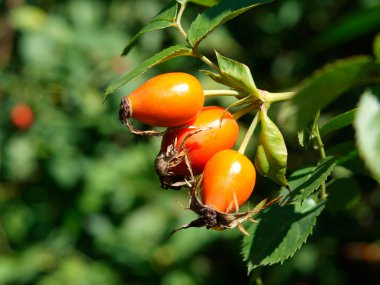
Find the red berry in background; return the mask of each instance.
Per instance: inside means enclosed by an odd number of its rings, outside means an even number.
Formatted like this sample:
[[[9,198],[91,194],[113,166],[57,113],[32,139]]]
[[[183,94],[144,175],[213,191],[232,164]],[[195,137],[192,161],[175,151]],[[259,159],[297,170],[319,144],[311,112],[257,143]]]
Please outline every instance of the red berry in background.
[[[11,121],[15,127],[16,127],[21,130],[26,130],[31,127],[34,121],[34,114],[30,106],[26,104],[17,104],[12,107],[10,117],[11,117]]]

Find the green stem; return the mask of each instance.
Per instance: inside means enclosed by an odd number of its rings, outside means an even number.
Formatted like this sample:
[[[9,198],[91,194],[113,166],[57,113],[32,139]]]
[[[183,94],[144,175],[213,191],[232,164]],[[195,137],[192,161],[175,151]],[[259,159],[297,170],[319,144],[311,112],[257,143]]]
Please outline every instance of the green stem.
[[[232,90],[204,90],[204,93],[205,97],[210,97],[223,96],[227,96],[242,97],[242,94],[236,91]]]
[[[266,96],[267,102],[268,103],[272,103],[281,101],[285,101],[291,99],[297,93],[292,91],[290,92],[283,92],[275,93],[267,92]]]
[[[320,135],[319,129],[318,125],[315,131],[317,145],[320,153],[320,155],[322,159],[326,158],[326,156],[323,142]]]
[[[180,33],[184,38],[187,42],[187,35],[182,26],[181,22],[182,16],[189,0],[184,0],[181,4],[180,9],[177,15],[176,22],[176,24],[175,22],[177,28]]]
[[[201,54],[200,53],[199,57],[202,61],[213,69],[219,72],[220,74],[221,72],[221,71],[219,67],[209,59],[205,56]]]
[[[257,126],[259,119],[259,117],[260,111],[258,111],[255,116],[249,128],[248,129],[246,134],[238,150],[240,153],[244,154],[250,140]]]
[[[233,114],[234,119],[237,120],[239,119],[248,113],[259,108],[258,107],[256,104],[251,104],[239,110],[234,113]]]
[[[320,114],[320,110],[317,111],[315,118],[315,125],[313,128],[313,133],[320,155],[321,159],[327,158],[326,157],[324,146],[320,133],[319,129],[318,120]],[[327,199],[326,186],[325,182],[322,182],[320,189],[320,198],[323,199]]]
[[[197,46],[196,46],[194,47],[193,48],[193,55],[201,60],[210,67],[216,71],[221,74],[221,71],[218,65],[217,65],[204,55],[199,51]]]

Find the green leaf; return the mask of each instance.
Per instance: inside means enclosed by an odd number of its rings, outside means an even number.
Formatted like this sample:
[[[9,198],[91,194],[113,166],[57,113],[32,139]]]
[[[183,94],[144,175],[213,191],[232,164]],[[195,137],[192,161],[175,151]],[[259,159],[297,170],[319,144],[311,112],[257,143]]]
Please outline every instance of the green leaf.
[[[358,183],[356,179],[350,178],[345,178],[341,179],[337,179],[327,187],[328,193],[328,198],[326,206],[331,212],[335,213],[344,210],[348,209],[354,206],[359,202],[360,196],[360,188]]]
[[[280,120],[287,123],[285,126],[289,132],[293,132],[300,130],[310,122],[314,114],[319,110],[327,106],[346,91],[355,86],[365,83],[373,83],[380,82],[380,64],[376,63],[369,57],[364,56],[360,56],[335,62],[326,66],[317,72],[310,78],[304,81],[297,93],[290,101],[283,104],[283,108],[280,114]]]
[[[219,4],[208,9],[203,13],[197,16],[191,25],[188,34],[188,39],[191,46],[196,46],[209,34],[215,29],[224,23],[254,7],[258,5],[271,2],[273,0],[224,0]]]
[[[380,62],[380,34],[376,34],[378,35],[375,37],[373,49],[374,54],[378,62],[379,60]]]
[[[328,157],[323,159],[318,166],[308,166],[300,169],[294,172],[288,177],[289,187],[291,191],[281,200],[285,203],[292,203],[302,201],[309,197],[315,190],[319,188],[321,184],[325,181],[331,173],[334,168],[336,164],[333,157]],[[286,193],[287,189],[283,188],[280,193]]]
[[[361,155],[364,160],[365,164],[371,172],[374,178],[380,183],[380,166],[379,168],[380,155],[380,96],[374,94],[367,90],[362,96],[359,102],[357,114],[354,124],[356,132],[356,140],[360,155]]]
[[[275,124],[271,121],[267,115],[266,111],[260,111],[261,130],[260,132],[258,145],[255,158],[255,165],[259,173],[264,176],[269,178],[278,183],[285,186],[288,185],[285,174],[286,174],[287,160],[287,149],[282,135],[280,131]]]
[[[323,125],[320,129],[320,134],[322,137],[332,132],[352,124],[356,113],[357,109],[354,109],[339,115],[333,118]]]
[[[221,0],[190,0],[190,2],[192,2],[196,4],[208,7],[216,6],[215,5],[221,2]]]
[[[269,265],[284,261],[291,256],[304,244],[314,228],[317,218],[324,208],[324,203],[317,204],[311,199],[308,200],[301,204],[301,203],[283,206],[273,205],[256,216],[258,223],[252,223],[248,229],[249,236],[244,236],[242,246],[242,252],[244,260],[247,263],[249,272],[258,266]]]
[[[172,1],[164,8],[146,25],[132,38],[123,50],[122,55],[127,55],[132,48],[136,43],[139,37],[148,32],[156,30],[163,29],[174,26],[176,19],[178,7],[178,3],[176,1]]]
[[[146,60],[141,64],[129,73],[128,73],[123,76],[118,80],[107,88],[105,92],[103,98],[103,102],[107,97],[108,95],[114,92],[122,86],[138,76],[142,74],[151,68],[163,62],[175,57],[182,56],[192,56],[192,49],[184,45],[176,45],[165,49]]]
[[[223,84],[228,86],[235,90],[248,92],[246,93],[250,94],[256,94],[257,90],[249,68],[246,65],[236,61],[223,56],[215,51],[217,59],[221,72]]]

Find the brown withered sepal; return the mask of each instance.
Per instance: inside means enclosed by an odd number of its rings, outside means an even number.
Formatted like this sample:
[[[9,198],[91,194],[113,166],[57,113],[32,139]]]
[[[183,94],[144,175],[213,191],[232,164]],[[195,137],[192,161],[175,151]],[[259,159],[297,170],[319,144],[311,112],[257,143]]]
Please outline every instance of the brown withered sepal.
[[[230,213],[221,212],[207,205],[201,203],[197,196],[197,190],[201,180],[201,176],[193,184],[189,192],[190,196],[189,209],[198,214],[198,218],[172,231],[170,236],[179,231],[185,229],[192,227],[205,227],[208,229],[223,230],[238,227],[241,232],[246,235],[249,235],[241,223],[249,219],[252,222],[257,222],[251,217],[268,207],[278,202],[282,197],[278,197],[268,202],[266,198],[254,207],[254,209],[239,213],[240,212]]]

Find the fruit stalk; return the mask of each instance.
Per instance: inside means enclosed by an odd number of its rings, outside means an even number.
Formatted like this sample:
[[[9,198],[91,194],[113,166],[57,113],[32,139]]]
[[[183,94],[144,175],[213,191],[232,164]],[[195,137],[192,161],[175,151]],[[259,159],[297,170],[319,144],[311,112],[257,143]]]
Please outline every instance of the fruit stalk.
[[[315,140],[316,144],[320,154],[321,159],[325,159],[326,157],[324,146],[319,130],[319,128],[318,123],[317,123],[313,131],[313,136]],[[320,187],[320,198],[322,199],[326,199],[327,197],[326,189],[326,185],[323,181]],[[317,122],[320,114],[320,111],[319,109],[316,115],[316,120]]]
[[[256,129],[259,119],[259,117],[260,111],[258,111],[255,116],[248,130],[238,150],[240,153],[244,154],[248,144],[250,140],[253,135],[255,129]]]
[[[207,97],[227,96],[233,96],[238,98],[242,97],[242,94],[234,90],[204,90],[204,96]]]
[[[187,35],[182,26],[181,22],[182,16],[189,0],[186,0],[182,1],[179,12],[178,13],[176,20],[176,24],[175,22],[177,28],[180,33],[184,38],[187,42]]]

